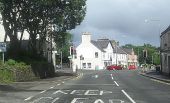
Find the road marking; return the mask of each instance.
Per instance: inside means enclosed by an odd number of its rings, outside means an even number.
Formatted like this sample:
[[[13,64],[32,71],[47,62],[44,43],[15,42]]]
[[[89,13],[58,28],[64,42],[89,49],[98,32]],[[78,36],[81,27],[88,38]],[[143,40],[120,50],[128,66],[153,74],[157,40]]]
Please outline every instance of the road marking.
[[[49,88],[51,89],[55,87],[53,86],[51,87]]]
[[[150,79],[150,80],[160,83],[168,85],[170,85],[170,83],[168,83],[158,80],[154,79]]]
[[[123,100],[115,99],[110,100],[109,98],[109,103],[124,103],[124,101]]]
[[[58,98],[56,98],[50,103],[54,103],[58,100],[60,99]]]
[[[113,81],[113,79],[115,78],[111,77]]]
[[[48,90],[44,90],[39,93],[43,93],[47,91]]]
[[[37,99],[36,99],[32,102],[30,103],[36,103],[41,101],[39,100],[47,99],[52,100],[54,98],[50,97],[42,97]]]
[[[33,96],[31,96],[25,99],[23,100],[26,101],[27,101],[33,98]]]
[[[124,91],[125,90],[121,90],[126,97],[133,103],[137,103]]]
[[[117,85],[115,86],[119,86],[119,85],[115,80],[114,83]]]
[[[62,84],[57,84],[57,86],[61,85]]]
[[[64,84],[66,82],[63,81],[62,83]]]
[[[79,86],[83,85],[87,85],[91,86],[89,85],[96,86],[94,85],[105,86],[109,85],[107,86],[111,85],[115,85],[113,84],[75,84],[67,83],[64,85],[79,85],[77,86],[81,85]]]

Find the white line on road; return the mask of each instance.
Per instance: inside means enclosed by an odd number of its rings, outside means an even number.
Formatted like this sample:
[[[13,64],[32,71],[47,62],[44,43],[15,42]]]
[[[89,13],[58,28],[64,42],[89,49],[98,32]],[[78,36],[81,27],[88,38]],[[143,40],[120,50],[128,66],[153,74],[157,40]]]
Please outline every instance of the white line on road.
[[[62,84],[57,84],[57,86],[61,85]]]
[[[51,87],[49,88],[51,89],[55,87],[53,86]]]
[[[47,91],[48,90],[44,90],[39,93],[43,93]]]
[[[124,91],[125,90],[121,90],[126,97],[133,103],[137,103]]]
[[[56,98],[50,103],[54,103],[58,100],[60,99],[58,98]]]
[[[119,86],[119,85],[115,80],[114,83],[117,85],[115,86]]]
[[[64,84],[66,82],[61,82]]]
[[[93,85],[91,86],[95,85],[93,86],[97,85],[101,86],[105,85],[103,86],[111,85],[115,85],[113,84],[75,84],[67,83],[64,85],[81,85],[79,86],[84,85],[90,85],[88,86]]]
[[[27,101],[33,98],[33,96],[31,96],[25,99],[23,100],[26,101]]]
[[[113,81],[113,79],[115,78],[111,77]]]

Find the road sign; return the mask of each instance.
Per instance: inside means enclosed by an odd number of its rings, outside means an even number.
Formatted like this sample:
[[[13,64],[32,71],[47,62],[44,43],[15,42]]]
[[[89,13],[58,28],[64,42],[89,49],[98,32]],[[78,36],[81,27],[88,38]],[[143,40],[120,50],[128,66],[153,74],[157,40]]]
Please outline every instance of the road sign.
[[[2,42],[0,44],[0,52],[6,52],[6,43]]]

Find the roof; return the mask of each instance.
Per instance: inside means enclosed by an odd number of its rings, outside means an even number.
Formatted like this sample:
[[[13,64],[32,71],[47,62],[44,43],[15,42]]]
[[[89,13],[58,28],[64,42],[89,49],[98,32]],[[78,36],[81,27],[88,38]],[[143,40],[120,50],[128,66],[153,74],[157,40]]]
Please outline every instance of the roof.
[[[123,48],[117,46],[115,47],[113,52],[116,53],[123,54],[127,54],[123,49]]]
[[[102,51],[105,52],[104,49],[107,48],[107,47],[110,42],[110,40],[108,39],[98,39],[97,41],[91,40],[91,43],[96,47]]]
[[[161,36],[165,34],[170,31],[170,24],[167,29],[161,33]]]
[[[123,48],[123,49],[127,54],[131,54],[133,52],[132,49],[128,48]]]

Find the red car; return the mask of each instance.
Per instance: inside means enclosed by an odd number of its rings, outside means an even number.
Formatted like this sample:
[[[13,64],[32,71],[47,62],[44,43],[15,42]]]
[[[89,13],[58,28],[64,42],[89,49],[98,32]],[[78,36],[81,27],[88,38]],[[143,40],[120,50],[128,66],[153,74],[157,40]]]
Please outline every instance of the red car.
[[[122,70],[122,67],[121,66],[111,65],[109,66],[107,66],[107,70]]]
[[[128,68],[129,70],[133,70],[137,68],[136,67],[135,65],[129,65]]]

